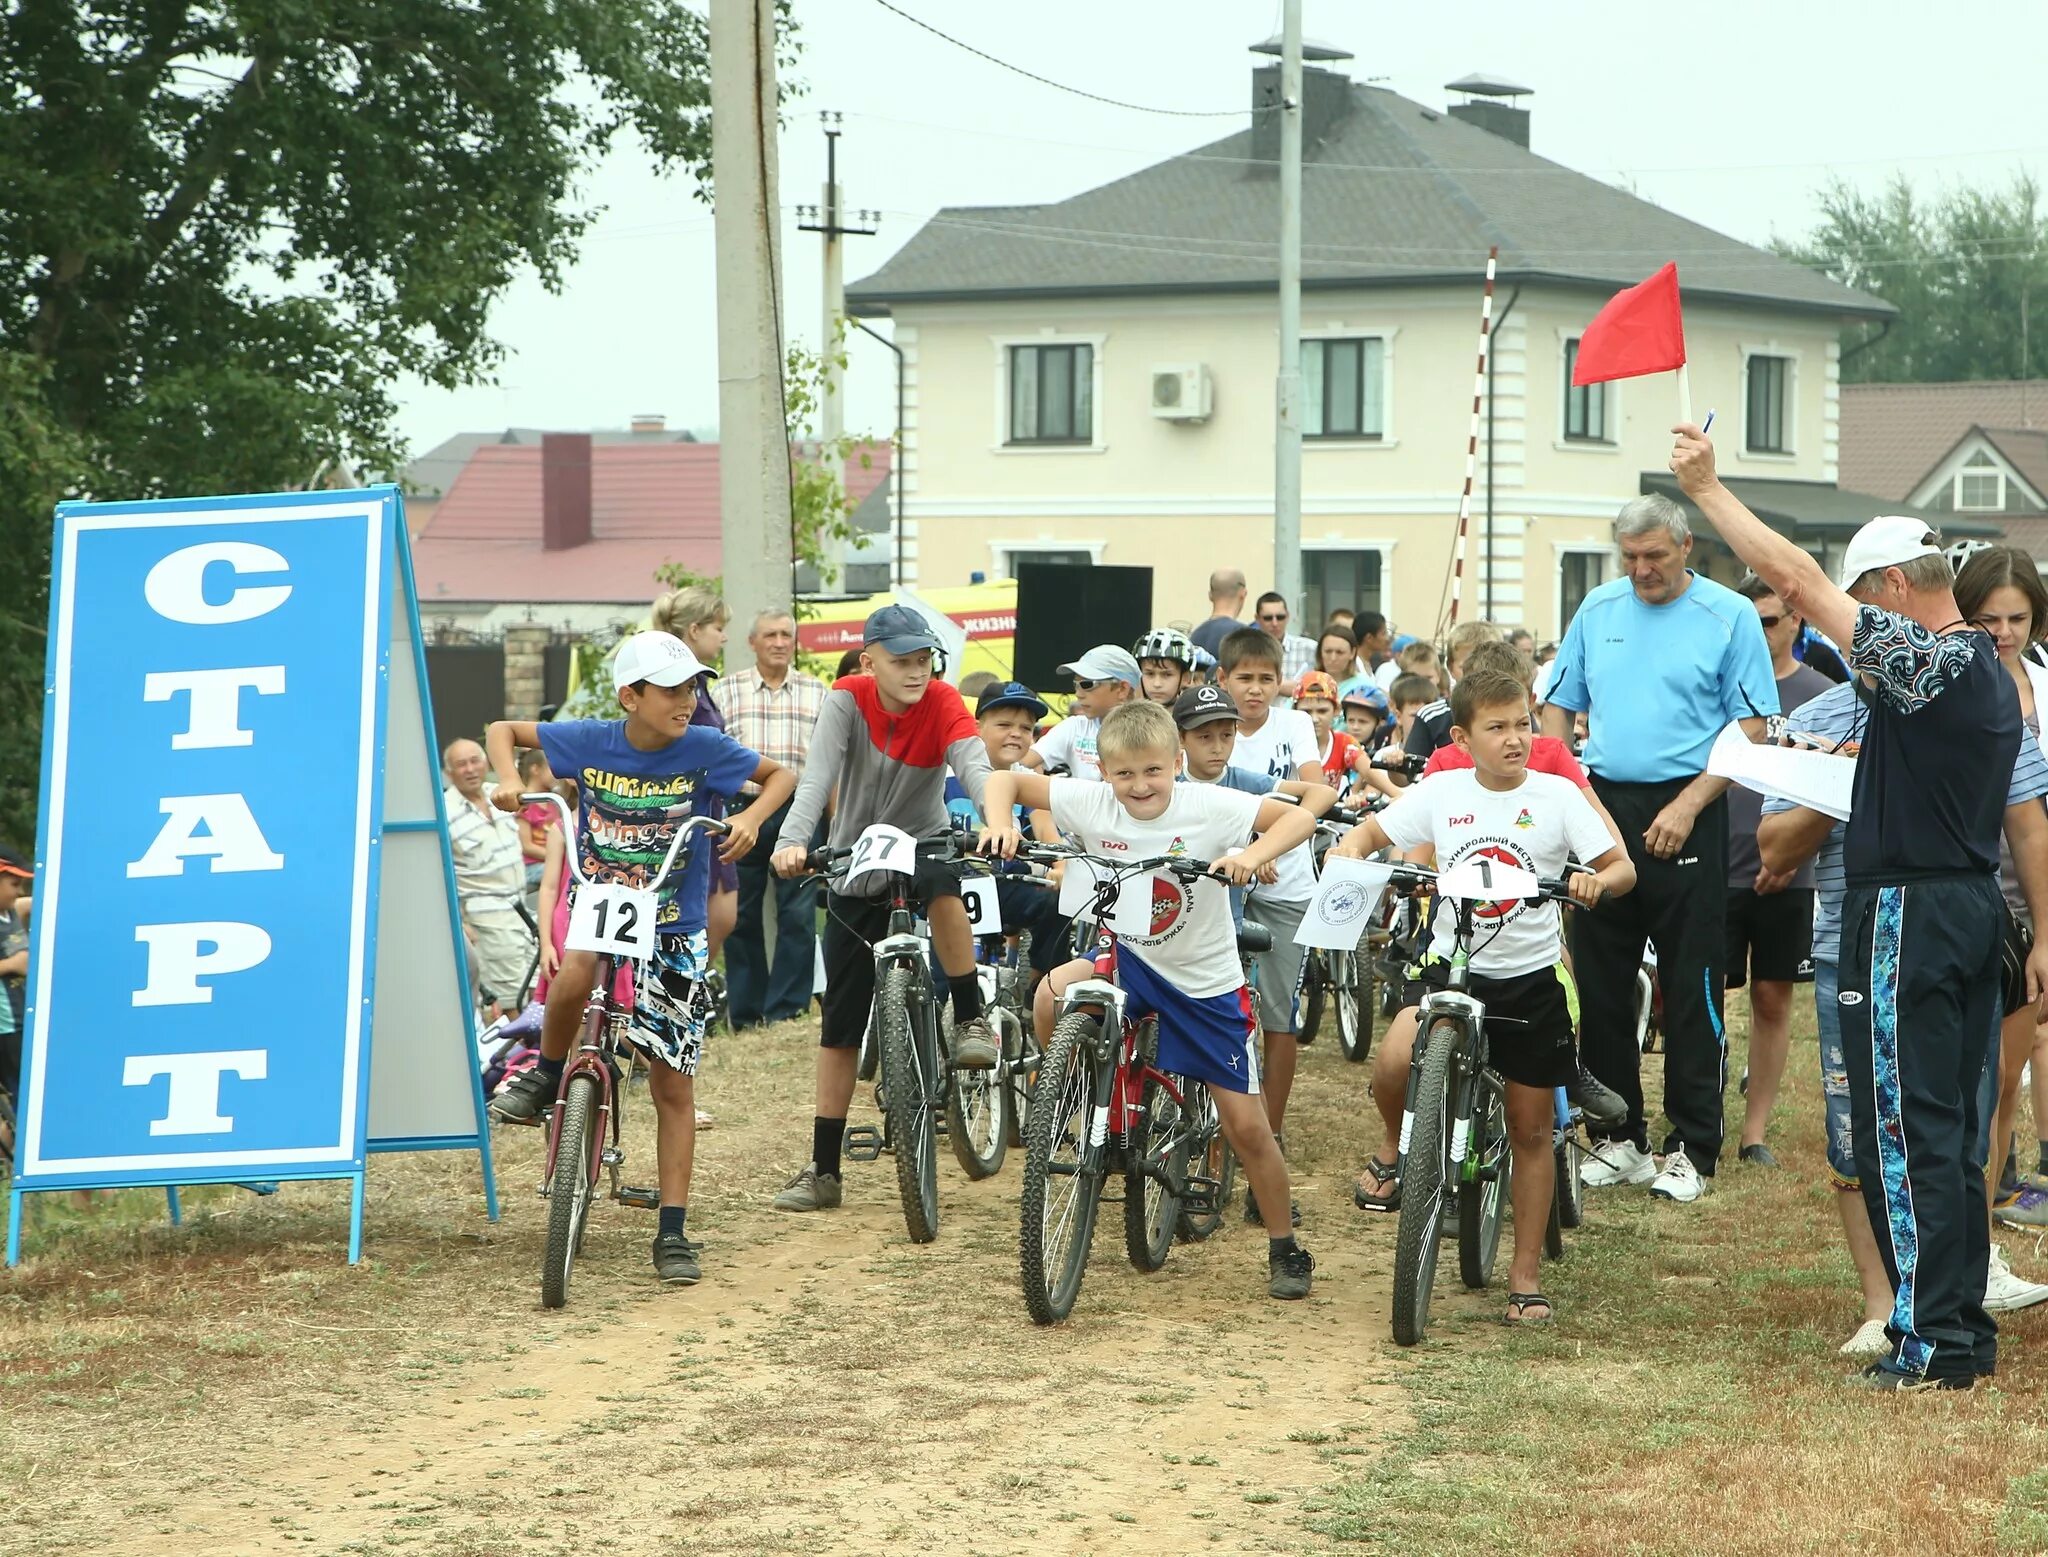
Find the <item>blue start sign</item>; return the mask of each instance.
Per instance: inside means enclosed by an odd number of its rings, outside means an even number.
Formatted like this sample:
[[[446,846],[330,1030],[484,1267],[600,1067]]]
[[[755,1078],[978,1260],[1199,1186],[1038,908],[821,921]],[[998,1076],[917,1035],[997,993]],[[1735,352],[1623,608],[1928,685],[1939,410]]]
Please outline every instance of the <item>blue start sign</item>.
[[[393,490],[121,505],[64,505],[55,529],[38,858],[14,1198],[41,1189],[262,1179],[354,1178],[359,1194],[370,1139],[373,1008],[422,993],[377,987],[379,910],[387,826],[432,837],[431,864],[412,887],[439,888],[436,995],[449,1050],[464,1057],[457,1084],[476,1094],[461,948],[440,815],[405,532]],[[393,821],[385,807],[388,749],[404,751],[410,768],[397,787],[433,801],[431,814]],[[484,1145],[480,1092],[444,1128],[421,1145]],[[394,748],[386,736],[394,674],[409,683],[395,705],[415,724]]]

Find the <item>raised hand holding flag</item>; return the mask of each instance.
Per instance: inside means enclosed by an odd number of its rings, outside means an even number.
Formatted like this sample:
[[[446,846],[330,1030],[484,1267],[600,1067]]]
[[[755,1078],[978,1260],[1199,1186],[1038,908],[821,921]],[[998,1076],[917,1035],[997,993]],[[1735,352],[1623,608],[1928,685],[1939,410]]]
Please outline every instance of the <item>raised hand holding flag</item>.
[[[1575,387],[1666,371],[1679,373],[1680,420],[1691,422],[1689,387],[1685,373],[1686,357],[1676,262],[1666,264],[1650,278],[1615,295],[1583,330],[1573,366],[1572,383]]]

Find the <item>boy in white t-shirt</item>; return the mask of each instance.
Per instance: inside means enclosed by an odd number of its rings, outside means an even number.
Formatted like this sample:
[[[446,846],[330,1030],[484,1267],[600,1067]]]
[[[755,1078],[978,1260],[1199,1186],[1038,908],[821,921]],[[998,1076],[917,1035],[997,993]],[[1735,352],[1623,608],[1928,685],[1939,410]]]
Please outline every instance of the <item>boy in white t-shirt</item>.
[[[1439,868],[1447,871],[1475,853],[1546,878],[1561,876],[1574,853],[1595,872],[1570,877],[1571,896],[1586,907],[1634,888],[1634,866],[1579,790],[1568,779],[1527,770],[1532,731],[1527,689],[1515,676],[1497,670],[1474,670],[1452,691],[1453,740],[1473,757],[1474,768],[1439,772],[1416,783],[1389,809],[1358,824],[1332,852],[1356,860],[1382,849],[1433,849]],[[1515,1248],[1509,1276],[1509,1320],[1543,1322],[1554,1315],[1540,1288],[1542,1246],[1553,1190],[1553,1090],[1578,1078],[1572,1015],[1563,973],[1560,911],[1554,902],[1518,900],[1480,907],[1470,963],[1470,992],[1485,1004],[1489,1063],[1506,1080]],[[1386,1133],[1357,1198],[1366,1209],[1398,1208],[1397,1152],[1418,1012],[1412,1003],[1394,1018],[1376,1056],[1372,1090]],[[1436,914],[1434,952],[1446,959],[1452,949],[1456,905],[1442,901]]]
[[[1306,956],[1297,939],[1302,918],[1316,885],[1312,848],[1305,842],[1277,860],[1276,880],[1259,888],[1245,903],[1245,917],[1269,930],[1273,945],[1256,956],[1258,1009],[1264,1036],[1265,1099],[1274,1135],[1282,1133],[1298,1059],[1298,994]],[[1273,706],[1281,693],[1281,645],[1262,629],[1254,628],[1228,634],[1220,646],[1221,684],[1237,703],[1241,717],[1231,762],[1234,767],[1316,785],[1325,783],[1314,726],[1309,716],[1295,709]],[[1254,1186],[1247,1191],[1246,1220],[1259,1220]]]
[[[1294,1239],[1287,1209],[1292,1200],[1287,1170],[1259,1100],[1261,1080],[1255,1021],[1239,958],[1225,882],[1243,886],[1266,863],[1311,837],[1314,821],[1302,808],[1209,785],[1177,783],[1181,751],[1173,718],[1162,705],[1141,701],[1113,710],[1098,733],[1104,783],[1054,779],[1018,770],[991,774],[983,811],[994,819],[983,838],[987,851],[1010,856],[1020,842],[1012,808],[1018,802],[1047,811],[1087,854],[1109,864],[1176,854],[1214,861],[1213,880],[1185,883],[1168,873],[1153,877],[1151,920],[1134,931],[1115,926],[1120,949],[1118,975],[1131,1017],[1157,1016],[1159,1070],[1205,1082],[1215,1100],[1221,1126],[1267,1211],[1270,1294],[1281,1299],[1307,1296],[1314,1262]],[[1049,1018],[1062,991],[1075,979],[1092,976],[1092,960],[1069,961],[1040,983],[1040,1018]]]
[[[1072,777],[1094,781],[1102,778],[1096,750],[1100,722],[1110,712],[1142,694],[1142,674],[1136,658],[1118,646],[1105,644],[1094,647],[1074,662],[1056,667],[1059,674],[1073,677],[1074,695],[1070,702],[1068,716],[1034,744],[1021,761],[1023,767],[1040,772],[1064,766]]]

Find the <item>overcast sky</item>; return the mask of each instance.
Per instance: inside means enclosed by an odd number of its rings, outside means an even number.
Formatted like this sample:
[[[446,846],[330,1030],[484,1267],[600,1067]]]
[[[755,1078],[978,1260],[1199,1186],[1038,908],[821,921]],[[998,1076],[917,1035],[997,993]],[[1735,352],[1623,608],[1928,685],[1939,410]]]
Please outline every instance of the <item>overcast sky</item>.
[[[1953,182],[1993,183],[2048,166],[2037,84],[2048,20],[2041,0],[1953,0],[1943,6],[1876,0],[1854,7],[1751,0],[1646,8],[1576,0],[1493,0],[1452,6],[1305,0],[1306,35],[1354,52],[1340,68],[1433,107],[1448,102],[1442,84],[1479,70],[1531,87],[1532,149],[1748,242],[1805,233],[1816,216],[1815,192],[1833,173],[1872,189],[1902,171],[1927,191]],[[780,153],[787,317],[793,338],[815,345],[821,315],[818,235],[796,231],[795,205],[818,201],[825,163],[818,109],[845,114],[839,171],[847,205],[883,211],[879,236],[847,239],[847,281],[869,274],[941,206],[1055,201],[1243,128],[1249,116],[1251,44],[1278,31],[1277,0],[1037,0],[1021,7],[964,0],[894,0],[900,8],[1000,58],[1072,86],[1155,108],[1232,112],[1236,117],[1175,117],[1094,103],[1024,78],[952,46],[869,0],[796,0],[804,94],[787,106]],[[636,148],[622,147],[590,179],[588,198],[606,208],[558,296],[525,279],[498,304],[491,326],[510,351],[497,386],[449,392],[409,383],[401,390],[401,429],[417,454],[454,432],[518,425],[573,430],[623,426],[633,413],[662,412],[673,427],[717,424],[714,242],[710,213],[687,178],[659,178]],[[848,388],[848,430],[886,435],[893,421],[893,361],[883,347],[856,336]]]

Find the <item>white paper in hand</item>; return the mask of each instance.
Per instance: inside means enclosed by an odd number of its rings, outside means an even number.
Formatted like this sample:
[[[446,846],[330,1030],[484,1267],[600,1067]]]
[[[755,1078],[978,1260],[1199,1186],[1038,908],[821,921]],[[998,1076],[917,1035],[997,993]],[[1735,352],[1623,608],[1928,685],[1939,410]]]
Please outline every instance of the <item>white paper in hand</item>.
[[[1296,939],[1298,946],[1348,951],[1357,947],[1374,920],[1392,871],[1390,864],[1331,856],[1326,858],[1316,892],[1306,908]]]
[[[1781,798],[1840,820],[1848,819],[1857,759],[1832,754],[1752,743],[1737,723],[1731,723],[1719,736],[1710,752],[1707,773],[1728,779],[1767,796]]]

